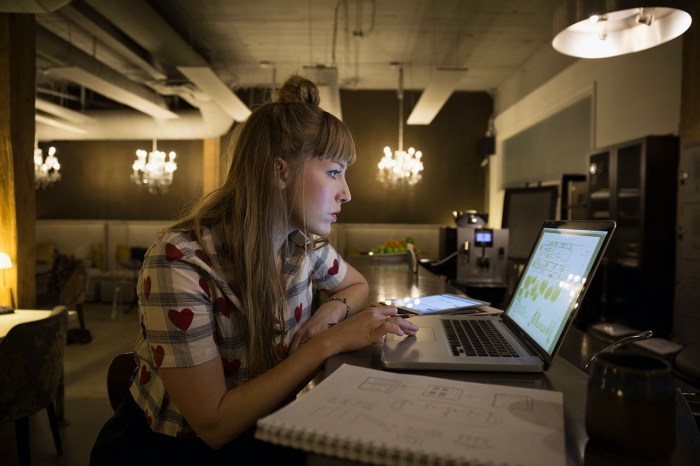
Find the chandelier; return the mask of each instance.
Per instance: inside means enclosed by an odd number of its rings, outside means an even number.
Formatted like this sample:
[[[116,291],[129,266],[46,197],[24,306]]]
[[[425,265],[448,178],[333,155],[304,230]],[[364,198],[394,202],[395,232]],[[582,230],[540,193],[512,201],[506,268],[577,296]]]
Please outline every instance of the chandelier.
[[[156,141],[154,138],[153,143],[152,152],[147,152],[141,148],[136,151],[137,158],[132,165],[133,171],[131,176],[131,180],[141,187],[146,187],[150,193],[167,192],[168,188],[172,183],[173,179],[173,173],[177,168],[177,164],[174,160],[176,156],[175,151],[170,151],[166,158],[166,152],[158,151]]]
[[[424,166],[422,160],[422,151],[416,151],[412,146],[406,151],[403,150],[403,68],[399,65],[399,81],[397,94],[399,107],[399,130],[398,149],[392,153],[390,147],[386,146],[384,149],[384,154],[378,165],[380,181],[393,184],[405,183],[411,185],[418,183],[421,179]]]
[[[42,149],[35,145],[34,154],[35,182],[35,189],[43,189],[52,185],[57,181],[61,179],[60,168],[61,166],[56,156],[55,157],[56,150],[53,146],[49,148],[48,155],[44,160],[44,158]]]

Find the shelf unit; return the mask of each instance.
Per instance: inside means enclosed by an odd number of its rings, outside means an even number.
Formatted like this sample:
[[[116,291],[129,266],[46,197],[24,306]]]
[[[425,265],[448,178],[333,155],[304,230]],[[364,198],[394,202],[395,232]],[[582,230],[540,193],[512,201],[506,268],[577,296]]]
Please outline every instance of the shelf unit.
[[[594,151],[589,154],[588,195],[588,218],[593,219],[614,219],[617,223],[617,229],[585,301],[578,320],[582,327],[599,321],[618,322],[641,330],[652,329],[658,337],[671,337],[674,295],[676,207],[679,154],[679,142],[676,136],[649,136],[644,138]]]

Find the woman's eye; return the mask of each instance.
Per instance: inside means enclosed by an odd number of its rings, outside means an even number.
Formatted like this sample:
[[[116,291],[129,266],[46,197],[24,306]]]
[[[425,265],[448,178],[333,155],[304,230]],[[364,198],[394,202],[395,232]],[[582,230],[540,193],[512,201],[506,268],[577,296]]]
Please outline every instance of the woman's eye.
[[[331,170],[328,172],[330,176],[334,179],[342,172],[339,170]]]

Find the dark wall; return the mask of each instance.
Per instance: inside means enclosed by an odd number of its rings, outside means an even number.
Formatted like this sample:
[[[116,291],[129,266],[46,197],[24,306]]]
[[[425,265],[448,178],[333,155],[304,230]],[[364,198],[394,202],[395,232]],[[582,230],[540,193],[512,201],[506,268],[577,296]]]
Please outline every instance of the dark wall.
[[[398,103],[395,91],[343,91],[341,95],[343,118],[353,133],[356,140],[358,159],[347,174],[353,200],[343,208],[339,221],[347,223],[428,223],[453,224],[451,211],[470,209],[484,211],[484,174],[478,153],[478,139],[484,135],[493,106],[492,98],[486,93],[457,92],[453,95],[430,125],[414,126],[404,125],[404,149],[413,146],[422,151],[425,168],[422,181],[415,186],[394,188],[379,184],[377,166],[386,145],[396,150],[398,143]],[[151,141],[59,141],[39,144],[46,153],[50,145],[55,145],[61,166],[62,180],[52,187],[37,191],[37,219],[171,219],[179,215],[202,196],[202,141],[158,140],[159,150],[176,152],[178,165],[173,184],[167,194],[151,194],[132,183],[129,177],[137,148],[151,148]],[[406,118],[420,96],[418,92],[405,92],[404,111]]]
[[[38,144],[46,155],[50,146],[56,147],[56,155],[61,165],[61,179],[52,186],[37,191],[36,219],[135,219],[168,220],[176,217],[202,196],[202,159],[203,149],[201,140],[159,140],[157,144],[159,150],[176,152],[177,169],[174,173],[173,183],[167,193],[154,195],[130,180],[136,149],[152,150],[152,141],[57,141]]]
[[[387,144],[394,151],[398,145],[398,104],[396,91],[345,91],[341,94],[343,118],[356,137],[357,163],[348,170],[348,178],[353,200],[343,208],[339,221],[351,223],[433,223],[454,225],[451,211],[473,209],[484,212],[485,175],[480,163],[482,158],[478,154],[478,140],[485,134],[494,103],[488,93],[457,92],[453,94],[430,125],[404,125],[404,150],[412,146],[422,151],[425,168],[421,182],[413,186],[393,188],[379,183],[377,165]],[[419,97],[418,92],[405,92],[404,112],[406,119]]]

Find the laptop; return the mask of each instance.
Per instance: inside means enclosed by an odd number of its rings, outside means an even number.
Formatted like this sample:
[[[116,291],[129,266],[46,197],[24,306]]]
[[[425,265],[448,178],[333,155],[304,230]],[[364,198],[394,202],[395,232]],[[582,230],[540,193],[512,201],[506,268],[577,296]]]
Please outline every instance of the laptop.
[[[548,370],[576,314],[616,227],[615,222],[610,220],[565,220],[561,221],[546,221],[542,226],[507,307],[500,315],[433,315],[410,317],[420,328],[416,336],[400,336],[386,334],[381,353],[381,363],[384,369],[407,370],[449,370],[472,371],[540,372]],[[495,349],[485,350],[480,344],[491,332],[498,341]],[[464,342],[457,341],[460,336],[468,340]],[[466,324],[477,328],[472,329],[464,328]]]

